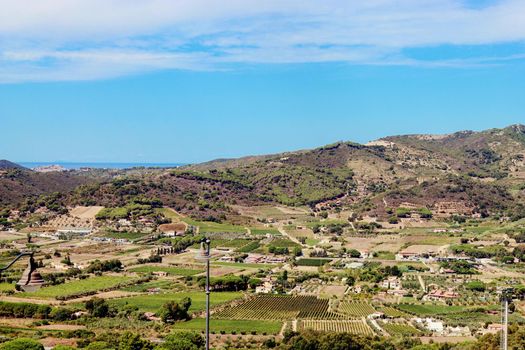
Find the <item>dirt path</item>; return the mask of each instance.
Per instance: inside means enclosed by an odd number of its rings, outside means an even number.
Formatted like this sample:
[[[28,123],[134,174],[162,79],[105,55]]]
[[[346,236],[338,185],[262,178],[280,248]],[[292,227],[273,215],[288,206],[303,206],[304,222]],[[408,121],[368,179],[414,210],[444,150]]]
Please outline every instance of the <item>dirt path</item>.
[[[294,242],[298,244],[302,247],[304,248],[308,246],[307,245],[302,243],[296,238],[290,235],[286,232],[282,226],[280,226],[279,225],[278,230],[281,234],[289,239]]]
[[[284,333],[287,327],[288,323],[286,320],[283,324],[281,329],[278,335],[281,337],[284,336]]]
[[[419,274],[418,275],[417,274],[418,280],[423,291],[426,291],[425,284],[423,279],[421,275]]]

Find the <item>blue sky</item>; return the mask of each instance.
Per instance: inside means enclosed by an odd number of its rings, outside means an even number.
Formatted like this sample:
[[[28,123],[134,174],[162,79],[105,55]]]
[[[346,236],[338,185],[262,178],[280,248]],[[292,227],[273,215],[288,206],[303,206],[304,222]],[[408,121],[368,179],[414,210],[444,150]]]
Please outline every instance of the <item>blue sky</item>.
[[[314,147],[340,140],[364,142],[387,135],[411,133],[444,133],[467,129],[478,130],[525,122],[525,3],[521,1],[390,0],[350,1],[225,1],[220,8],[211,1],[104,1],[62,0],[6,2],[0,20],[0,157],[17,161],[195,162],[217,158],[269,153]]]

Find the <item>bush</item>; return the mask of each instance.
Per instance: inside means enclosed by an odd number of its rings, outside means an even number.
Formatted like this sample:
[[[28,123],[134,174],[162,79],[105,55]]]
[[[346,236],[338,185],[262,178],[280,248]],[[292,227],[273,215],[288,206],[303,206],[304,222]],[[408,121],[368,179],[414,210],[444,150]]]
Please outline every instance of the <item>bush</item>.
[[[112,259],[112,260],[103,261],[103,262],[96,260],[89,265],[86,270],[87,273],[103,272],[112,271],[117,272],[121,270],[122,268],[122,263],[120,260],[116,259]]]
[[[88,346],[83,349],[87,350],[113,350],[114,348],[110,346],[111,345],[106,342],[102,341],[97,341],[90,343]]]
[[[163,305],[160,315],[163,322],[168,323],[172,323],[176,321],[183,320],[189,320],[190,318],[188,311],[191,305],[191,298],[185,298],[179,303],[172,301],[170,301]]]
[[[41,305],[26,303],[18,303],[0,302],[0,317],[28,318],[32,318],[45,319],[49,317],[52,310],[51,306],[45,305]]]
[[[109,307],[107,303],[104,299],[96,297],[95,297],[87,301],[86,301],[85,305],[86,309],[90,314],[91,316],[96,317],[104,317],[108,316],[109,312]]]
[[[187,332],[179,332],[168,335],[165,339],[165,342],[157,347],[156,350],[194,350],[203,349],[205,344],[204,338],[200,335],[195,333]]]
[[[484,283],[480,281],[471,281],[467,283],[466,288],[477,292],[484,292],[485,290],[485,283]]]
[[[398,224],[399,222],[399,220],[397,216],[391,216],[388,220],[389,223],[392,224]]]
[[[57,321],[63,321],[70,320],[73,312],[70,310],[63,308],[59,308],[53,310],[50,315],[51,318]]]
[[[0,345],[0,350],[44,350],[44,346],[37,341],[32,339],[24,338],[20,338],[15,340],[9,341]]]
[[[149,350],[153,349],[153,345],[147,340],[143,339],[137,334],[129,332],[125,332],[119,339],[119,343],[118,350]]]

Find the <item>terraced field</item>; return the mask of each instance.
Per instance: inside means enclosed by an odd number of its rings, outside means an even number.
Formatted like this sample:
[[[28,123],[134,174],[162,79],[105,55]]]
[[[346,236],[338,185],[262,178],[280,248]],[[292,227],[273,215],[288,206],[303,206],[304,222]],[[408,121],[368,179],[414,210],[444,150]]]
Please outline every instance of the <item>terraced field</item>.
[[[299,327],[302,330],[307,330],[307,329],[324,332],[340,332],[356,334],[363,335],[374,335],[374,332],[370,326],[363,320],[301,320]]]
[[[339,311],[351,317],[359,318],[367,316],[377,311],[369,304],[364,302],[344,301],[339,306]]]
[[[260,296],[234,307],[226,309],[214,315],[217,318],[231,319],[266,320],[286,320],[298,318],[311,319],[341,319],[342,315],[328,311],[328,299],[319,299],[314,296],[274,296],[268,295],[266,296]]]

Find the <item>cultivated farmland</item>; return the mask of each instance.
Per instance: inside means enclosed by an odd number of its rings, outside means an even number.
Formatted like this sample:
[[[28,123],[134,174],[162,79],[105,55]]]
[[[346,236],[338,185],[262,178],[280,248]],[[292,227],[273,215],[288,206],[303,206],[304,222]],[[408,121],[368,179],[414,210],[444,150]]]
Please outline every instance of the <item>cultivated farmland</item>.
[[[339,306],[339,311],[351,317],[364,317],[369,315],[375,312],[375,310],[370,304],[362,302],[344,301]]]
[[[237,306],[223,310],[214,316],[218,318],[235,319],[250,319],[287,320],[297,318],[320,319],[338,319],[343,317],[341,315],[328,311],[328,299],[319,299],[313,296],[259,296]]]
[[[283,322],[267,320],[266,321],[260,320],[228,320],[222,319],[220,320],[212,318],[210,321],[210,331],[213,332],[238,333],[245,332],[251,334],[251,333],[262,334],[277,334],[280,330]],[[175,329],[187,330],[200,332],[201,330],[205,328],[205,319],[201,318],[196,318],[189,321],[176,323],[173,327]]]
[[[46,287],[34,292],[21,293],[20,295],[31,298],[66,298],[77,294],[94,292],[114,288],[133,280],[133,278],[126,276],[97,276],[86,279],[78,280],[69,282],[66,284]]]
[[[345,332],[354,334],[367,335],[373,335],[374,333],[371,327],[363,320],[302,320],[300,323],[300,329],[309,329],[317,331],[328,332]]]

